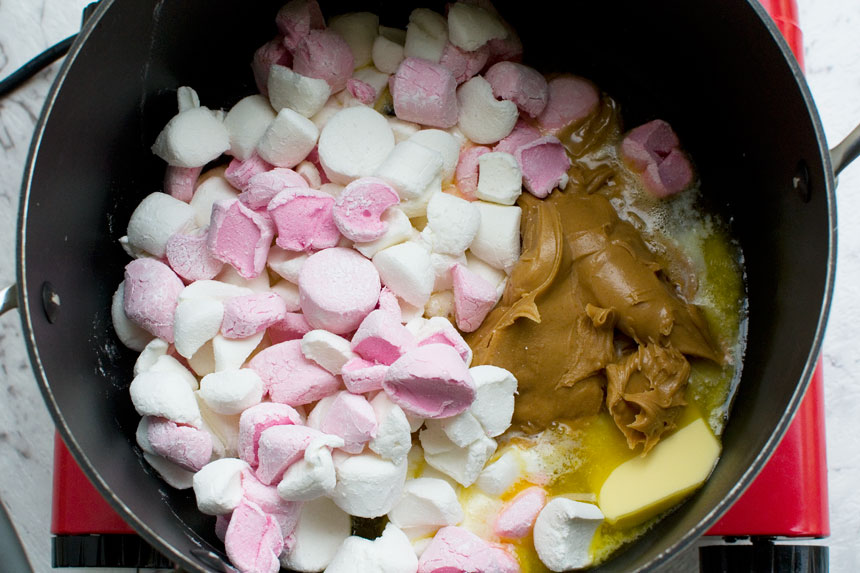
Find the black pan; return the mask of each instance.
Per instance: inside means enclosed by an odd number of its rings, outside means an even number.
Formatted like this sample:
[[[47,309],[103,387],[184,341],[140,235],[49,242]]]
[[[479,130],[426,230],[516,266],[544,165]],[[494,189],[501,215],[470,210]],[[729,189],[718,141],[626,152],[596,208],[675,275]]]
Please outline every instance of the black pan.
[[[735,501],[766,461],[789,424],[811,376],[818,355],[833,287],[836,233],[834,179],[823,131],[807,86],[786,44],[756,0],[617,2],[497,2],[501,12],[519,30],[526,48],[526,61],[544,71],[570,71],[592,79],[620,102],[626,126],[634,126],[659,116],[671,123],[696,161],[706,195],[730,221],[745,255],[749,301],[749,340],[742,381],[723,440],[724,453],[709,482],[676,511],[598,570],[644,570],[665,562],[695,541]],[[19,222],[17,299],[32,363],[57,427],[78,462],[106,498],[142,536],[179,565],[190,570],[225,570],[223,550],[213,533],[213,519],[197,513],[192,493],[171,490],[143,463],[133,437],[138,418],[127,395],[134,355],[119,344],[112,331],[109,305],[127,258],[117,242],[135,205],[147,194],[160,188],[165,166],[148,151],[159,130],[175,112],[175,88],[192,85],[209,108],[226,107],[255,90],[248,60],[255,49],[274,35],[273,16],[282,0],[247,2],[220,0],[103,0],[71,50],[47,103],[35,135],[23,189]],[[323,1],[325,15],[363,8],[378,13],[386,25],[404,26],[411,6],[399,1],[343,2]],[[442,10],[442,3],[419,3]]]

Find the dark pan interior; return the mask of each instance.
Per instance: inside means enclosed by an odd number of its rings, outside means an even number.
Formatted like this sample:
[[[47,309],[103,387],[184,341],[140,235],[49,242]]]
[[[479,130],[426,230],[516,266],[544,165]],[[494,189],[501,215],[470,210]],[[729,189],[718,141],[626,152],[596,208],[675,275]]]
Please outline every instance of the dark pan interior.
[[[747,259],[750,310],[749,341],[744,374],[724,440],[724,454],[712,478],[699,493],[601,570],[631,570],[658,563],[697,537],[736,496],[771,451],[776,434],[784,430],[816,357],[832,285],[835,225],[832,192],[820,128],[803,83],[756,7],[744,0],[697,2],[666,0],[662,2],[499,2],[497,6],[523,37],[527,62],[544,71],[571,71],[590,78],[620,102],[628,128],[658,116],[672,124],[695,159],[710,200],[729,216]],[[165,165],[148,151],[161,127],[175,112],[175,88],[192,85],[209,108],[225,107],[254,91],[249,62],[254,49],[274,36],[273,16],[280,2],[242,2],[222,0],[102,0],[97,23],[73,59],[36,145],[21,212],[20,264],[24,325],[30,340],[33,363],[60,430],[78,460],[107,497],[147,539],[187,569],[204,566],[194,554],[221,553],[213,532],[213,520],[197,513],[191,492],[177,492],[164,485],[140,459],[132,436],[138,420],[127,394],[134,354],[120,346],[112,332],[108,305],[128,259],[118,244],[134,206],[148,193],[160,189]],[[364,8],[379,13],[386,25],[404,26],[410,8],[403,2],[323,2],[325,15]],[[42,285],[51,282],[62,300],[54,325],[41,309]],[[810,183],[808,201],[792,188],[800,164],[805,165]]]

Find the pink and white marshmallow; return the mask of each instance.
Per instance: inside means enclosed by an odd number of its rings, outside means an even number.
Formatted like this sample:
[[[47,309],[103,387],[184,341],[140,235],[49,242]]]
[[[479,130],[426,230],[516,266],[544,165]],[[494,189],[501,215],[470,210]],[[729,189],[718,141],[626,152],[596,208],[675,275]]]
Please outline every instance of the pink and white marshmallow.
[[[194,221],[198,228],[209,227],[214,204],[221,200],[233,200],[239,196],[239,192],[223,176],[218,174],[226,172],[219,169],[214,173],[208,172],[201,177],[190,204],[194,212]]]
[[[213,447],[212,436],[207,432],[191,426],[177,424],[164,418],[150,417],[147,427],[147,439],[153,453],[161,456],[187,470],[194,472],[198,471],[209,462],[212,455]]]
[[[337,436],[324,435],[312,440],[305,450],[303,458],[293,463],[284,473],[277,487],[278,495],[285,500],[305,502],[324,496],[330,495],[336,484],[336,474],[332,457],[331,448],[343,446],[343,440]]]
[[[257,89],[264,96],[268,95],[267,88],[267,81],[269,74],[270,67],[274,64],[286,66],[291,66],[293,59],[292,54],[283,43],[284,38],[278,36],[259,47],[255,52],[253,56],[251,65]]]
[[[317,329],[309,332],[303,336],[301,343],[301,350],[306,358],[313,361],[334,375],[340,375],[345,364],[358,356],[352,349],[350,341],[340,336],[325,330]]]
[[[474,51],[465,51],[449,42],[445,47],[439,63],[450,70],[458,85],[467,81],[479,73],[485,66],[488,60],[490,53],[489,48],[484,46]]]
[[[689,186],[693,179],[693,171],[689,159],[679,146],[680,142],[669,124],[662,120],[654,120],[630,131],[621,143],[621,156],[634,172],[639,174],[646,191],[659,198],[665,197],[679,192]]]
[[[211,223],[208,234],[208,247],[213,257],[231,265],[242,278],[251,279],[258,276],[264,271],[269,248],[274,234],[274,226],[267,217],[251,210],[236,199],[228,201],[218,201],[213,205]]]
[[[341,369],[341,376],[346,387],[350,392],[358,394],[380,390],[388,369],[387,365],[365,360],[359,357],[355,357],[346,362]]]
[[[452,270],[455,310],[455,314],[458,328],[464,332],[473,332],[478,329],[485,318],[499,300],[499,296],[494,285],[471,271],[464,265],[456,264]]]
[[[502,538],[513,539],[521,539],[530,533],[536,519],[546,503],[547,494],[545,490],[538,486],[532,486],[522,491],[507,503],[496,519],[493,525],[494,533]]]
[[[223,176],[234,188],[244,191],[251,178],[257,174],[272,170],[273,166],[261,158],[255,153],[245,160],[233,159],[224,171]]]
[[[297,45],[294,54],[293,69],[296,73],[313,78],[325,80],[331,88],[331,93],[335,94],[345,88],[347,80],[351,77],[354,67],[354,57],[349,46],[340,34],[332,30],[311,30]]]
[[[172,343],[174,339],[173,319],[180,292],[185,288],[180,278],[165,264],[157,260],[144,258],[131,261],[125,268],[123,299],[123,309],[126,316],[133,322],[153,335]]]
[[[399,319],[391,314],[379,309],[373,311],[364,319],[352,338],[351,346],[353,351],[365,360],[386,365],[390,365],[416,345],[413,335],[401,324]]]
[[[288,467],[303,457],[305,450],[312,440],[321,436],[321,431],[306,426],[292,424],[294,425],[278,425],[268,428],[261,433],[258,444],[258,464],[255,470],[256,477],[264,484],[269,485],[276,484]]]
[[[325,80],[310,77],[299,74],[287,67],[278,65],[272,65],[268,77],[268,96],[272,107],[278,111],[285,108],[291,109],[307,118],[311,118],[321,110],[331,94],[331,88]]]
[[[276,344],[259,352],[249,363],[249,367],[259,374],[272,401],[297,406],[310,403],[332,394],[339,389],[340,383],[336,377],[313,362],[305,358],[301,349],[301,340],[296,339]]]
[[[165,193],[155,192],[144,198],[132,213],[127,230],[128,243],[132,248],[143,251],[160,258],[164,256],[167,242],[175,234],[187,230],[193,226],[194,216],[194,210],[188,204]]]
[[[289,0],[278,12],[274,21],[283,37],[283,44],[289,51],[294,51],[301,40],[307,36],[311,30],[325,29],[325,21],[317,0]]]
[[[457,330],[446,317],[432,317],[415,324],[410,323],[407,326],[413,333],[417,341],[418,346],[422,346],[430,344],[447,344],[453,347],[457,351],[464,362],[467,366],[471,364],[472,356],[472,350]]]
[[[454,126],[458,120],[457,82],[449,69],[441,65],[419,58],[408,57],[403,60],[389,82],[396,115],[400,119],[434,127],[447,128]]]
[[[302,416],[293,408],[287,405],[271,402],[264,402],[249,408],[242,412],[239,422],[238,439],[238,452],[241,459],[245,461],[253,467],[258,465],[257,453],[259,445],[259,439],[262,432],[271,427],[281,425],[303,424]]]
[[[239,196],[239,200],[251,209],[256,210],[264,210],[275,196],[284,191],[294,189],[298,190],[308,188],[307,182],[295,170],[284,168],[273,168],[251,176],[243,188],[243,192]]]
[[[259,481],[252,470],[246,469],[242,473],[243,500],[255,503],[267,514],[274,517],[280,527],[286,544],[290,538],[299,520],[301,509],[301,504],[290,500],[286,500],[280,497],[276,486],[265,484]]]
[[[456,181],[458,189],[463,196],[470,200],[477,198],[477,192],[479,181],[479,163],[480,157],[492,151],[491,148],[484,146],[473,146],[464,148],[460,153],[456,169]]]
[[[343,439],[344,444],[339,448],[348,453],[359,454],[364,448],[365,444],[376,436],[377,428],[377,423],[373,408],[363,396],[341,391],[334,396],[319,424],[319,429],[326,434],[337,436]]]
[[[292,187],[283,191],[270,201],[267,209],[277,229],[276,245],[288,251],[310,251],[334,247],[340,239],[340,234],[333,218],[334,198],[326,193],[312,189]]]
[[[152,341],[161,340],[131,320],[126,314],[124,308],[124,295],[125,285],[123,280],[118,286],[112,297],[111,306],[111,317],[113,326],[119,340],[127,347],[136,351],[143,351]]]
[[[344,188],[334,205],[332,214],[334,222],[341,234],[351,240],[358,242],[367,242],[375,240],[384,235],[387,229],[387,223],[381,219],[384,213],[389,207],[399,204],[399,197],[397,191],[381,179],[373,177],[363,177],[352,182]]]

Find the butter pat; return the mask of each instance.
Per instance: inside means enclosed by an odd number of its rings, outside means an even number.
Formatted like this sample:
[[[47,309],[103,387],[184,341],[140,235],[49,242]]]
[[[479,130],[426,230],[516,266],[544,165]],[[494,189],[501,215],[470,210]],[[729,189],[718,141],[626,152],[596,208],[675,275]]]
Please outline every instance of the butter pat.
[[[624,527],[640,523],[671,507],[702,484],[710,474],[716,463],[720,452],[720,445],[703,419],[699,418],[656,445],[647,456],[634,458],[618,466],[605,481],[598,496],[598,505],[609,523],[623,522]]]

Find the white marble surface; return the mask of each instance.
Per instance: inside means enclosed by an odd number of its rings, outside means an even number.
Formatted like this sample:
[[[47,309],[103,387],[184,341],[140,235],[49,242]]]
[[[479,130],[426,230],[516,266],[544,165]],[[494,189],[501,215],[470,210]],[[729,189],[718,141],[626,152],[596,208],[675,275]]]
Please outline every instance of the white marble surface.
[[[836,573],[860,571],[860,444],[852,425],[860,409],[860,299],[856,296],[860,274],[860,227],[853,222],[860,214],[860,162],[842,173],[838,196],[839,248],[836,290],[824,351],[828,460],[832,535],[826,542],[831,548],[831,571]],[[50,571],[50,513],[52,425],[30,370],[18,317],[13,311],[0,319],[0,496],[12,515],[35,571]],[[801,25],[804,31],[808,79],[832,147],[860,121],[860,2],[853,0],[799,0]],[[0,286],[14,282],[14,250],[19,188],[29,141],[44,98],[57,69],[56,64],[0,103]],[[0,0],[0,77],[4,77],[44,48],[77,31],[85,0]],[[695,569],[695,550],[679,557],[669,570],[688,571]]]

